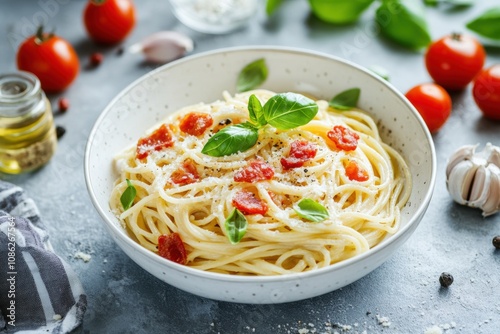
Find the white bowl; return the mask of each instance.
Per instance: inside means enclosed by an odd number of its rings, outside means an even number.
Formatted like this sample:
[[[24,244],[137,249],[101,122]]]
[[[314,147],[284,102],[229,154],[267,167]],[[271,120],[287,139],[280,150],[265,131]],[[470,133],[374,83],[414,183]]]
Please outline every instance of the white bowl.
[[[419,114],[402,95],[386,81],[356,65],[329,55],[297,49],[270,47],[240,47],[213,51],[185,58],[161,67],[138,79],[111,101],[96,122],[88,140],[85,156],[85,174],[87,187],[94,205],[103,219],[109,233],[126,254],[144,269],[165,282],[181,289],[197,295],[223,301],[247,303],[278,303],[294,301],[320,295],[338,289],[366,275],[387,260],[413,233],[429,204],[435,181],[436,161],[432,138]],[[362,88],[358,106],[370,113],[376,120],[383,139],[402,154],[409,165],[413,180],[411,197],[402,211],[402,222],[399,230],[365,253],[322,269],[292,275],[259,277],[237,276],[206,272],[171,262],[144,248],[131,239],[110,209],[108,202],[116,175],[112,168],[112,157],[126,146],[136,141],[149,128],[180,107],[201,102],[211,102],[221,98],[221,91],[228,90],[234,94],[238,72],[248,63],[263,56],[269,67],[269,76],[262,88],[280,92],[292,91],[306,93],[328,100],[334,93],[353,87]]]

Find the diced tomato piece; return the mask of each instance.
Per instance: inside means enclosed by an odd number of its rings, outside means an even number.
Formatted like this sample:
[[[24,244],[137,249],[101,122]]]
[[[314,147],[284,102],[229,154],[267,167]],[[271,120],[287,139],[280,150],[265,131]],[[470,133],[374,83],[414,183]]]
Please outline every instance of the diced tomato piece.
[[[200,179],[195,163],[190,159],[184,161],[182,166],[172,173],[171,177],[171,181],[176,184],[180,185],[184,185],[194,183]]]
[[[307,141],[303,140],[298,140],[291,143],[290,151],[289,152],[288,157],[281,158],[281,164],[285,170],[301,167],[308,161],[312,159],[316,156],[317,150],[316,145]]]
[[[260,160],[253,160],[245,167],[237,171],[234,176],[234,181],[239,182],[245,182],[252,183],[265,180],[271,180],[274,175],[274,170],[272,166],[265,162]]]
[[[166,125],[162,123],[162,126],[156,130],[149,136],[144,138],[140,138],[137,144],[136,153],[136,157],[139,159],[143,159],[147,157],[151,151],[159,151],[165,148],[173,146],[173,139],[171,134]]]
[[[249,214],[247,215],[255,214],[259,214],[263,215],[267,212],[268,208],[265,202],[256,197],[251,191],[243,190],[236,193],[232,200],[232,205],[244,214]]]
[[[179,126],[182,131],[191,135],[198,136],[202,135],[206,130],[208,128],[213,125],[213,119],[209,114],[192,112],[186,115],[180,122]]]
[[[181,238],[178,233],[173,233],[166,235],[166,234],[158,236],[158,254],[162,257],[169,260],[183,265],[187,263],[187,255],[185,247]]]
[[[360,168],[358,164],[354,161],[349,161],[345,167],[346,176],[352,181],[358,181],[360,182],[368,180],[369,176],[367,171],[363,169]]]
[[[352,151],[356,149],[359,138],[360,138],[358,134],[348,128],[341,125],[335,125],[332,130],[327,133],[328,138],[334,142],[336,149],[347,151]]]

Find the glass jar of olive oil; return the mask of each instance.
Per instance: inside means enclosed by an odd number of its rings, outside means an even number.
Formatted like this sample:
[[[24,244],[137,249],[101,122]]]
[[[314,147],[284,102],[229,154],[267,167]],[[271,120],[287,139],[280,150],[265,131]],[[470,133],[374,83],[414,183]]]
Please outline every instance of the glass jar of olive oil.
[[[57,141],[50,103],[41,88],[40,82],[36,76],[27,72],[18,72],[10,74],[0,75],[0,172],[11,174],[17,174],[34,170],[48,162],[54,153],[57,145]]]

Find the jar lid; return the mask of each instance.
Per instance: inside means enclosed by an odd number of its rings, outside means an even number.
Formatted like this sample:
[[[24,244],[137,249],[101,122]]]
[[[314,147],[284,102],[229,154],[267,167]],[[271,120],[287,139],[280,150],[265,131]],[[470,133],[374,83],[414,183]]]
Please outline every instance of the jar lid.
[[[11,117],[20,116],[30,112],[30,109],[35,105],[43,98],[43,94],[40,82],[36,76],[28,72],[21,71],[17,72],[0,75],[0,116],[7,117]]]

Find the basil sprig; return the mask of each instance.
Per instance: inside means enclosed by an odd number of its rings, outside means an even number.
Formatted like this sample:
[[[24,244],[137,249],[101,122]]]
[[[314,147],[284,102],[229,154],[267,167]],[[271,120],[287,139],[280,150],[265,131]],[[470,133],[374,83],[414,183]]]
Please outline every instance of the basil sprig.
[[[267,15],[271,15],[281,4],[283,0],[267,0],[266,5],[266,13]]]
[[[259,86],[267,79],[268,73],[268,69],[264,59],[262,58],[252,62],[245,66],[239,74],[237,81],[237,88],[238,92],[244,92],[255,88]]]
[[[248,108],[249,112],[249,116],[252,123],[263,126],[267,124],[267,122],[264,116],[263,108],[260,102],[256,96],[255,95],[251,95],[249,99]]]
[[[463,7],[470,6],[474,4],[475,0],[424,0],[424,4],[431,6],[436,6],[442,3],[445,4],[452,6],[459,7]]]
[[[127,184],[127,188],[126,189],[123,193],[120,198],[121,203],[124,209],[124,210],[128,210],[132,205],[134,201],[136,194],[136,189],[130,181],[129,179],[126,179]]]
[[[258,128],[249,123],[240,124],[226,127],[218,132],[208,140],[201,152],[204,154],[212,156],[224,156],[229,155],[238,151],[245,151],[254,146],[258,139]]]
[[[297,215],[302,218],[314,222],[320,222],[328,218],[329,214],[325,207],[319,203],[309,198],[305,198],[298,202],[293,208]]]
[[[313,12],[317,17],[326,22],[336,24],[347,24],[355,22],[360,16],[375,0],[309,0],[310,5]]]
[[[380,27],[382,33],[387,37],[401,44],[410,48],[417,49],[425,47],[431,43],[431,38],[423,11],[422,3],[418,0],[384,0],[376,12],[376,20]]]
[[[491,8],[466,24],[467,28],[485,37],[496,40],[500,40],[500,5],[495,7]]]
[[[268,123],[280,130],[288,130],[307,124],[317,114],[318,108],[317,104],[312,100],[302,95],[293,93],[284,93],[282,94],[278,94],[269,99],[263,107],[263,116]]]
[[[344,110],[349,110],[357,106],[357,103],[359,99],[360,93],[360,88],[351,88],[340,93],[335,96],[329,101],[329,105],[335,109]]]
[[[247,226],[248,224],[246,218],[238,209],[234,209],[225,222],[224,227],[226,231],[229,240],[231,244],[235,244],[239,243],[244,236],[246,232]]]
[[[318,106],[314,101],[299,94],[291,93],[282,93],[274,96],[267,101],[263,107],[255,95],[251,95],[248,104],[250,122],[227,127],[218,132],[210,138],[202,149],[202,153],[215,157],[225,156],[239,152],[243,152],[254,146],[258,139],[258,130],[269,124],[280,130],[289,130],[307,124],[314,118],[318,111]]]

